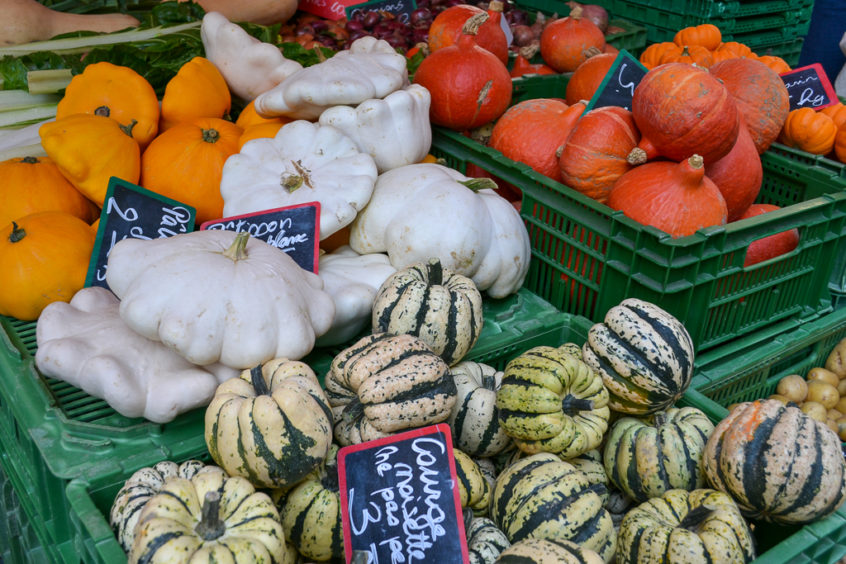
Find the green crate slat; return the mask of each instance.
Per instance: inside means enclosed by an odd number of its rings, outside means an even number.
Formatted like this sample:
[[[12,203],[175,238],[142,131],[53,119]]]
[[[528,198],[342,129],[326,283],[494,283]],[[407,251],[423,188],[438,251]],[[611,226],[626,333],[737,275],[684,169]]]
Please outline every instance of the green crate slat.
[[[718,19],[741,18],[764,15],[794,10],[810,10],[813,6],[813,0],[767,0],[761,1],[745,0],[612,0],[609,5],[604,5],[607,9],[616,10],[615,15],[626,17],[618,11],[636,6],[654,8],[692,17]]]
[[[55,559],[55,555],[50,555],[42,545],[22,507],[17,494],[12,483],[3,470],[2,456],[0,459],[0,516],[4,516],[0,520],[0,561],[4,564],[30,564],[47,563]]]
[[[614,18],[609,20],[609,27],[613,26],[623,28],[622,32],[606,35],[606,42],[619,50],[625,49],[637,55],[644,49],[647,43],[648,30],[646,26],[636,24],[633,22],[623,19]]]
[[[776,29],[770,29],[746,33],[739,32],[723,34],[723,41],[734,41],[746,44],[758,55],[763,55],[767,49],[776,49],[785,44],[792,43],[806,34],[810,25],[810,19]],[[681,28],[659,26],[636,20],[629,20],[638,25],[644,25],[647,29],[647,39],[649,43],[672,41],[676,33]]]

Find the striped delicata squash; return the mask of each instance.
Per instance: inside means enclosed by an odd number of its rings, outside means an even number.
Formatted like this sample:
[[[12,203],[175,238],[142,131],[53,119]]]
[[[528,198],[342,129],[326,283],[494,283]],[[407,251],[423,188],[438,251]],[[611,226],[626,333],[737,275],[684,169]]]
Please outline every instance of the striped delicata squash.
[[[451,270],[443,268],[439,259],[435,258],[426,263],[417,263],[400,270],[386,279],[377,292],[372,309],[372,333],[411,334],[420,338],[450,365],[456,364],[467,354],[479,338],[483,323],[481,294],[472,280]]]
[[[487,514],[490,501],[491,488],[481,469],[474,459],[460,450],[453,449],[459,492],[459,496],[462,508],[470,509],[477,515],[482,516]]]
[[[499,564],[601,564],[605,561],[594,551],[587,549],[574,542],[554,539],[529,538],[514,544],[502,552],[495,562]]]
[[[469,555],[469,564],[492,564],[504,549],[510,546],[510,543],[505,535],[492,520],[486,517],[476,517],[470,509],[464,509],[464,523]]]
[[[329,451],[332,440],[332,414],[327,400],[314,373],[306,363],[282,358],[277,358],[242,372],[240,377],[230,379],[219,386],[205,413],[205,442],[212,457],[229,475],[245,477],[257,487],[286,487],[299,482],[324,461]]]
[[[630,297],[608,310],[603,323],[594,324],[583,347],[583,360],[600,374],[610,396],[610,408],[615,411],[632,414],[647,414],[670,407],[681,397],[692,379],[694,366],[694,348],[691,337],[680,321],[654,304]]]
[[[340,445],[345,446],[388,436],[396,432],[442,422],[448,418],[456,399],[456,388],[447,363],[419,338],[408,334],[393,335],[385,333],[378,333],[364,337],[335,356],[325,379],[326,393],[335,417],[335,439]]]
[[[610,411],[608,407],[608,394],[599,375],[581,359],[579,348],[571,342],[560,347],[539,346],[522,353],[507,364],[496,401],[501,426],[521,450],[528,453],[549,452],[560,454],[562,458],[570,458],[598,447],[607,428]]]
[[[470,361],[463,361],[450,368],[457,390],[457,399],[449,419],[450,426],[455,446],[472,456],[483,457],[493,456],[513,445],[511,439],[501,427],[496,402],[496,394],[502,382],[503,372],[487,364]]]

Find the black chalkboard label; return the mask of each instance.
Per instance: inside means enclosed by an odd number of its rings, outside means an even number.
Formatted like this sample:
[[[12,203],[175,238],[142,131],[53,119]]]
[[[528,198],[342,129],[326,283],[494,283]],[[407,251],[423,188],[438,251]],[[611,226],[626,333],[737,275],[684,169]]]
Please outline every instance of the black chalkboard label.
[[[820,109],[834,104],[839,101],[830,81],[820,63],[816,63],[790,71],[780,75],[788,91],[790,103],[790,111],[807,107],[814,109]]]
[[[444,423],[402,433],[386,438],[341,448],[338,454],[339,479],[346,562],[351,562],[354,550],[368,553],[368,564],[415,563],[459,564],[469,562],[449,426]]]
[[[251,236],[262,240],[287,253],[301,267],[316,274],[318,270],[319,248],[319,227],[320,205],[318,201],[306,203],[204,222],[201,226],[200,230],[226,230],[238,232],[247,231]]]
[[[98,229],[86,279],[86,286],[99,286],[108,288],[106,281],[106,268],[109,254],[116,243],[126,238],[151,239],[162,238],[193,231],[195,222],[195,209],[188,205],[166,197],[116,177],[110,177],[99,221]]]
[[[585,111],[589,111],[595,108],[610,106],[618,106],[631,111],[632,107],[632,100],[635,89],[648,71],[633,55],[624,49],[621,49],[587,106]]]
[[[395,15],[398,20],[404,23],[408,23],[412,12],[417,8],[415,0],[372,0],[370,1],[349,6],[345,8],[347,19],[353,19],[356,12],[360,11],[366,13],[370,11],[381,11],[390,13]]]

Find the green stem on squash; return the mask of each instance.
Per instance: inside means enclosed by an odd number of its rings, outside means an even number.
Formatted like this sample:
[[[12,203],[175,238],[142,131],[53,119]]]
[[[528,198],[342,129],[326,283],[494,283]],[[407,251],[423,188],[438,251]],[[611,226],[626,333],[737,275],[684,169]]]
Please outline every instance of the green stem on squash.
[[[257,394],[258,395],[269,395],[269,389],[263,377],[262,368],[262,364],[258,364],[250,369],[250,373],[251,383]]]
[[[127,136],[132,137],[132,131],[134,127],[138,122],[137,120],[133,119],[132,119],[130,123],[126,125],[119,125],[119,127]]]
[[[200,521],[195,528],[195,533],[205,541],[211,541],[217,539],[225,533],[226,529],[225,523],[220,518],[220,493],[217,491],[210,491],[205,494],[202,507],[202,516]]]
[[[498,189],[496,182],[490,178],[483,177],[481,178],[472,178],[465,181],[459,181],[459,183],[465,186],[470,189],[474,192],[477,192],[483,189]]]
[[[575,415],[579,412],[584,411],[592,411],[594,408],[594,402],[591,400],[587,400],[582,398],[578,398],[568,393],[562,400],[562,409],[565,414],[570,415]]]
[[[436,257],[429,259],[427,266],[427,275],[430,286],[437,286],[443,284],[443,269],[439,258]]]
[[[105,105],[101,105],[94,110],[94,115],[96,115],[106,117],[110,117],[110,109],[109,107]]]
[[[22,228],[19,227],[17,223],[13,221],[12,224],[12,231],[8,238],[11,243],[15,243],[21,241],[26,235],[26,231]]]
[[[214,143],[218,141],[220,137],[219,133],[216,129],[211,128],[207,129],[202,129],[202,141],[209,143]]]
[[[249,232],[239,232],[228,249],[224,250],[223,255],[233,260],[234,261],[241,260],[247,257],[246,247],[249,236]]]

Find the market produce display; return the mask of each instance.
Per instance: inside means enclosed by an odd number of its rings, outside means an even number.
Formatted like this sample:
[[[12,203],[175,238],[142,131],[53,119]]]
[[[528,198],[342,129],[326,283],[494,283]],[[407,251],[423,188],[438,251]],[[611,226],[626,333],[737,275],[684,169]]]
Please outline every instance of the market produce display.
[[[790,111],[777,57],[759,56],[709,23],[680,29],[672,42],[652,44],[636,55],[649,71],[632,92],[632,107],[587,107],[617,57],[609,15],[600,5],[562,4],[563,15],[527,10],[510,1],[482,3],[421,0],[406,21],[384,10],[328,20],[283,4],[247,3],[234,13],[212,3],[161,3],[157,17],[180,20],[182,42],[154,32],[154,43],[108,47],[87,45],[88,54],[37,51],[0,60],[0,77],[22,91],[29,85],[19,67],[53,66],[66,73],[64,85],[47,94],[54,116],[20,116],[11,134],[0,129],[0,151],[31,151],[0,163],[0,268],[7,276],[0,292],[0,314],[16,322],[34,322],[34,365],[42,376],[71,385],[131,422],[171,425],[200,413],[193,427],[205,448],[193,458],[162,456],[143,467],[131,458],[114,491],[96,498],[122,552],[132,562],[335,562],[347,559],[356,498],[344,486],[344,471],[411,476],[386,447],[376,468],[344,468],[343,453],[434,425],[447,429],[460,529],[472,564],[520,562],[752,562],[760,552],[758,535],[772,524],[799,527],[824,521],[841,508],[846,494],[846,338],[835,347],[824,366],[782,378],[771,397],[729,406],[725,419],[690,403],[700,353],[683,320],[663,309],[662,299],[625,298],[568,339],[558,330],[532,334],[540,318],[519,327],[528,339],[473,355],[501,319],[485,314],[490,303],[522,303],[538,246],[556,245],[530,234],[538,216],[521,208],[519,178],[495,179],[467,156],[444,154],[435,139],[446,129],[494,149],[626,220],[676,240],[784,208],[758,200],[765,174],[760,157],[776,143],[820,156],[841,157],[846,124],[844,105]],[[196,227],[186,233],[103,241],[96,219],[118,211],[106,195],[112,176],[196,209]],[[205,222],[311,203],[320,204],[312,273],[255,232],[199,228]],[[736,275],[769,277],[812,230],[791,227],[749,243]],[[554,97],[518,99],[525,76],[560,78],[570,76]],[[631,265],[587,266],[586,256],[601,253],[606,243],[581,234],[579,253],[555,258],[571,268],[620,269]],[[410,502],[405,484],[373,493],[395,520]],[[105,287],[92,286],[88,265],[96,242],[109,247]],[[546,212],[561,231],[580,237],[580,227]],[[169,64],[150,56],[178,43]],[[730,303],[740,317],[747,305],[742,295]],[[133,33],[158,29],[145,19]]]

